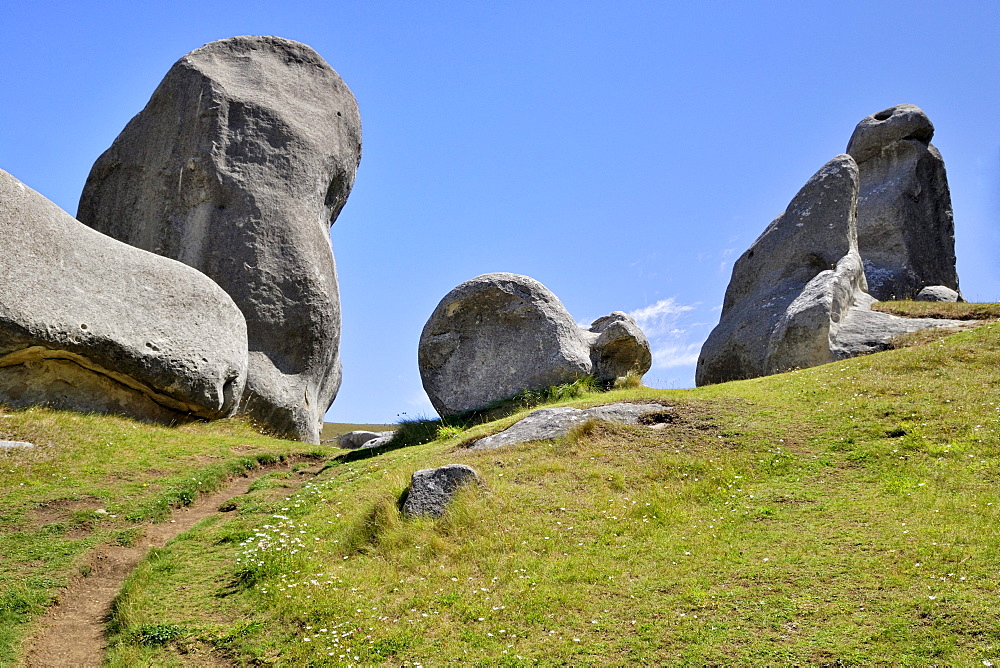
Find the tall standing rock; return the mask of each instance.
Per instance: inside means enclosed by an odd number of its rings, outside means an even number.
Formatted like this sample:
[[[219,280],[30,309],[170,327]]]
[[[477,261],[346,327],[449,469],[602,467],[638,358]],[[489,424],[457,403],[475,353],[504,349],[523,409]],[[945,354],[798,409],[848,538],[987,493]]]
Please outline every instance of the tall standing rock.
[[[930,142],[935,130],[926,114],[918,107],[904,104],[889,108],[867,117],[858,124],[846,150],[858,163],[860,178],[858,213],[858,244],[865,266],[870,294],[878,299],[913,299],[923,287],[940,285],[959,291],[954,244],[954,223],[949,189],[944,164],[939,152]]]
[[[190,420],[192,416],[211,419],[228,416],[236,410],[246,377],[247,347],[245,320],[231,298],[207,276],[184,264],[129,246],[90,229],[4,171],[0,170],[0,403],[11,406],[47,405],[62,409],[123,414],[143,420],[170,423]]]
[[[322,419],[340,387],[340,303],[329,229],[344,205],[354,181],[361,150],[360,116],[354,96],[340,77],[311,47],[278,37],[243,37],[215,41],[184,56],[171,68],[146,105],[93,166],[81,198],[78,215],[82,222],[123,242],[185,262],[210,276],[233,298],[247,319],[250,367],[240,410],[280,435],[318,443]]]
[[[857,241],[858,168],[851,156],[841,154],[830,161],[813,176],[780,215],[735,263],[732,278],[726,293],[720,322],[710,335],[700,353],[696,375],[698,385],[763,376],[813,366],[885,349],[897,335],[928,328],[960,325],[952,320],[901,318],[869,309],[874,300],[866,291],[866,276]]]
[[[855,221],[859,170],[850,155],[839,155],[822,167],[805,185],[786,208],[736,262],[726,294],[720,321],[700,351],[695,383],[702,385],[765,375],[794,366],[809,366],[832,360],[830,337],[831,322],[838,321],[854,303],[854,293],[864,289],[864,275],[857,247]]]

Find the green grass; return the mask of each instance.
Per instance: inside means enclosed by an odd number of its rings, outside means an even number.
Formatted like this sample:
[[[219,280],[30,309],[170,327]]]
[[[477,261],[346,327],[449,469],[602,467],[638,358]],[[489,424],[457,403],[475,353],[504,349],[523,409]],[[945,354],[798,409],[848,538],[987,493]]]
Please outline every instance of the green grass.
[[[978,665],[1000,658],[1000,615],[994,603],[1000,584],[1000,396],[1000,325],[987,325],[929,343],[777,376],[677,392],[631,387],[599,393],[586,389],[559,397],[566,406],[653,399],[674,405],[674,420],[657,429],[586,423],[562,440],[484,452],[468,452],[461,444],[505,427],[534,408],[526,405],[494,422],[457,424],[426,421],[428,442],[354,458],[342,454],[305,483],[265,475],[230,511],[213,516],[150,555],[127,580],[109,621],[109,666],[227,662],[237,665],[553,665],[694,665],[895,664]],[[94,515],[91,506],[76,506],[65,518],[29,525],[27,501],[3,504],[3,517],[21,517],[20,565],[30,565],[33,540],[47,544],[48,563],[20,573],[1,604],[30,617],[60,585],[86,540],[127,541],[124,508],[154,508],[134,495],[155,476],[137,473],[136,453],[118,446],[91,456],[105,468],[79,496],[98,499],[117,519]],[[404,519],[397,505],[414,469],[466,462],[481,472],[485,485],[464,490],[442,519]],[[160,430],[150,441],[179,440],[172,445],[205,468],[204,452],[244,458],[231,450],[239,424]],[[165,470],[153,498],[179,499],[183,472]],[[15,437],[31,440],[46,430],[32,426],[55,413],[24,411]],[[57,477],[88,468],[73,461],[75,447],[50,460]],[[149,429],[123,420],[80,417],[125,432]],[[26,488],[67,490],[35,469]],[[21,495],[19,480],[11,476],[6,488]],[[98,494],[131,500],[118,506]],[[5,456],[42,457],[45,451]],[[110,470],[133,473],[112,480]],[[262,439],[276,448],[296,445]],[[106,437],[88,440],[93,451]]]
[[[964,320],[995,320],[1000,319],[1000,303],[937,302],[909,301],[885,301],[872,304],[872,310],[879,311],[905,317],[936,318]]]
[[[116,609],[109,665],[169,664],[198,653],[241,664],[322,665],[722,664],[759,665],[864,663],[977,665],[1000,658],[1000,614],[993,602],[1000,584],[1000,438],[1000,325],[990,325],[927,344],[777,376],[678,392],[632,388],[568,399],[574,406],[629,399],[656,399],[676,406],[676,419],[661,429],[586,424],[563,440],[474,453],[458,445],[509,424],[530,408],[497,422],[442,431],[442,439],[360,460],[338,460],[298,490],[263,488],[251,493],[238,512],[203,523],[151,558],[129,581]],[[446,463],[470,463],[484,476],[483,489],[467,488],[441,520],[406,520],[397,505],[413,470]],[[142,643],[146,630],[159,623],[179,632],[161,644]]]

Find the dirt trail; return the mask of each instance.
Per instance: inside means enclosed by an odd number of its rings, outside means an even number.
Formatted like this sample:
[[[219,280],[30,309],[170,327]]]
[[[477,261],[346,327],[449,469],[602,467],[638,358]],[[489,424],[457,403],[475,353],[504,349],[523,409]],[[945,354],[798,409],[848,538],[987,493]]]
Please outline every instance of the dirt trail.
[[[164,546],[168,541],[192,527],[200,520],[216,513],[223,502],[246,493],[259,476],[288,467],[270,467],[255,472],[252,477],[236,479],[214,493],[200,496],[192,505],[174,511],[167,522],[144,525],[144,536],[132,547],[105,545],[94,550],[88,559],[92,569],[87,577],[79,577],[59,596],[59,602],[50,608],[38,623],[38,631],[25,643],[28,650],[21,665],[30,668],[95,668],[102,665],[105,646],[104,625],[114,598],[121,588],[125,579],[152,548]]]

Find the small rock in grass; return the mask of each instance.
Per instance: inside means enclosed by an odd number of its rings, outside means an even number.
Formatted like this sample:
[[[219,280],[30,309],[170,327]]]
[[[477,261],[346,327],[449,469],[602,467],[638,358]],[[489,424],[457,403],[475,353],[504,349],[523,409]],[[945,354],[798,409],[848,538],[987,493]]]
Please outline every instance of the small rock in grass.
[[[412,476],[411,483],[403,508],[403,514],[409,517],[424,517],[437,518],[443,515],[447,506],[460,488],[464,485],[479,481],[479,474],[470,465],[445,465],[439,468],[418,470]]]
[[[357,449],[370,446],[367,445],[372,441],[386,437],[390,437],[396,432],[392,431],[375,432],[363,430],[357,430],[341,435],[337,440],[339,448],[348,449]]]
[[[0,440],[0,451],[14,450],[21,449],[28,450],[33,449],[37,446],[29,442],[18,441]]]
[[[942,285],[936,285],[934,286],[928,286],[920,290],[916,297],[916,301],[941,302],[955,302],[962,301],[961,297],[958,292]]]

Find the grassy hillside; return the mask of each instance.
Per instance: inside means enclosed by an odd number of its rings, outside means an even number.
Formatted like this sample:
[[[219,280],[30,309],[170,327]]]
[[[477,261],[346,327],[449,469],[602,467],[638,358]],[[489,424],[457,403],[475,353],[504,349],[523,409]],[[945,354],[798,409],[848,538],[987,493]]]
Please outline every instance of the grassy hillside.
[[[685,391],[634,389],[582,396],[571,405],[654,399],[676,406],[676,419],[662,428],[584,425],[562,441],[473,453],[460,445],[512,422],[515,416],[408,449],[331,458],[317,475],[298,484],[277,473],[264,477],[229,507],[150,555],[126,582],[110,622],[109,665],[435,665],[450,662],[485,665],[893,663],[978,664],[1000,661],[1000,614],[993,603],[1000,585],[998,523],[1000,464],[1000,326],[991,324],[925,344],[783,375]],[[158,430],[111,418],[82,418],[36,410],[9,413],[19,426],[8,435],[49,440],[40,453],[5,455],[4,541],[21,532],[20,546],[46,530],[30,524],[39,500],[68,494],[60,476],[82,481],[71,495],[98,499],[119,518],[169,495],[206,451],[221,468],[251,452],[294,454],[297,444],[263,439],[237,423]],[[485,477],[483,488],[467,489],[441,520],[405,520],[396,506],[413,470],[446,463],[470,463]],[[17,610],[5,607],[9,619],[30,615],[59,585],[83,547],[43,558],[31,575],[9,565],[3,544],[5,585],[36,594]],[[128,527],[101,518],[87,540],[111,540]],[[124,440],[148,432],[139,455]],[[80,422],[95,434],[76,445]],[[158,487],[144,498],[142,484]]]

